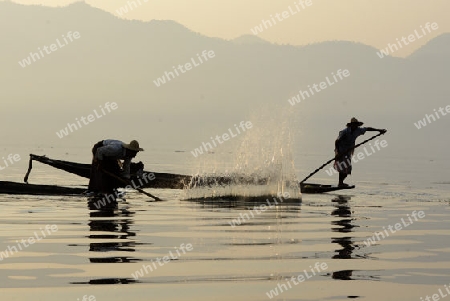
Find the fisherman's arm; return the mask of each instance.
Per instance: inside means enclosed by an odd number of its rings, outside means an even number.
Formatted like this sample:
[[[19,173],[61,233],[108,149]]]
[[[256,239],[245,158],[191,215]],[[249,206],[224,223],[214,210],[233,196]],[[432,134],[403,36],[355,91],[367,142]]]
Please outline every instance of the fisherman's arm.
[[[378,129],[370,127],[366,127],[366,129],[365,127],[366,131],[370,131],[371,132],[376,131],[384,134],[385,133],[388,131],[385,129]]]

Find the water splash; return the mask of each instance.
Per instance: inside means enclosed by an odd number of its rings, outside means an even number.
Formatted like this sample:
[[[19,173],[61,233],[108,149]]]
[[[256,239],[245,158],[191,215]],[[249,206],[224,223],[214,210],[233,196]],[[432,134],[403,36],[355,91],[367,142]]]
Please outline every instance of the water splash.
[[[296,176],[292,154],[292,138],[290,133],[288,113],[281,114],[281,118],[274,118],[273,110],[267,109],[262,113],[250,119],[253,125],[252,129],[241,135],[239,145],[230,146],[233,150],[230,155],[224,148],[221,153],[219,149],[214,153],[204,157],[200,169],[185,190],[185,199],[200,199],[230,197],[247,197],[288,196],[295,199],[301,199],[300,187]]]

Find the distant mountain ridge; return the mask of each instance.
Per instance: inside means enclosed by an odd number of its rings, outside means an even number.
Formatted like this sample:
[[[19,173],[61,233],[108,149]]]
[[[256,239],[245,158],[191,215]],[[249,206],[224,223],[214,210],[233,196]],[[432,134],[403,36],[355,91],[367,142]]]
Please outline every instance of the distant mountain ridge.
[[[422,142],[435,139],[426,133],[429,128],[434,129],[438,136],[447,133],[442,126],[432,125],[420,132],[412,125],[426,113],[448,102],[450,90],[446,77],[450,68],[450,34],[444,34],[434,39],[406,59],[392,57],[378,58],[375,48],[360,43],[333,41],[304,46],[276,45],[249,34],[230,41],[202,36],[173,21],[155,21],[145,22],[124,20],[84,3],[75,3],[63,8],[53,8],[0,2],[0,34],[4,45],[0,50],[0,80],[2,87],[0,94],[4,108],[13,113],[6,117],[9,126],[26,129],[21,119],[40,118],[39,127],[29,129],[36,138],[62,128],[66,123],[108,101],[118,102],[117,117],[107,116],[89,127],[83,134],[98,137],[104,130],[124,134],[131,130],[137,135],[157,131],[163,125],[165,138],[187,142],[194,141],[196,145],[214,132],[222,132],[235,123],[245,119],[263,106],[275,106],[274,117],[284,111],[290,112],[294,121],[301,120],[302,127],[314,130],[314,136],[324,135],[324,139],[334,139],[335,133],[330,134],[329,127],[341,127],[354,114],[372,124],[379,119],[387,127],[398,128],[398,138],[406,148],[413,142],[408,139],[408,132]],[[287,101],[309,86],[318,85],[340,69],[348,69],[351,76],[292,107]],[[69,32],[80,32],[81,38],[23,68],[18,63],[44,45],[48,46]],[[159,87],[154,84],[155,80],[198,57],[204,51],[214,51],[214,58],[168,81]],[[84,139],[81,134],[76,133],[68,139]],[[125,129],[118,120],[130,120]],[[448,124],[449,120],[442,118],[439,125]],[[180,135],[180,127],[190,135]]]
[[[415,58],[417,58],[423,56],[434,56],[436,55],[441,57],[445,57],[449,55],[450,53],[450,33],[445,33],[436,37],[420,48],[413,53],[410,57]]]

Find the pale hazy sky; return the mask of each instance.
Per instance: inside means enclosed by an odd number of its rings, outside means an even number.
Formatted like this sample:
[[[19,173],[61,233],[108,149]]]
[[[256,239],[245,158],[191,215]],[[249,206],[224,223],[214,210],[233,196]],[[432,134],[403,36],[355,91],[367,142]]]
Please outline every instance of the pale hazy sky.
[[[428,22],[436,22],[439,28],[392,55],[397,56],[405,56],[411,53],[431,39],[443,33],[450,32],[450,20],[447,15],[450,10],[450,0],[311,0],[313,4],[294,15],[289,14],[287,18],[258,35],[266,40],[282,44],[302,45],[329,40],[337,40],[356,41],[379,48],[385,48],[388,43],[395,43],[397,38],[410,35]],[[150,20],[154,19],[165,20],[173,20],[196,32],[212,37],[218,37],[226,39],[232,39],[245,34],[252,34],[251,29],[261,23],[262,19],[268,20],[271,15],[288,11],[290,5],[295,11],[295,5],[301,0],[229,0],[225,1],[213,0],[135,0],[139,6],[122,17],[130,19]],[[116,10],[133,0],[86,0],[85,3],[117,15]],[[13,2],[25,4],[39,4],[52,6],[69,4],[78,1],[70,0],[14,0]]]

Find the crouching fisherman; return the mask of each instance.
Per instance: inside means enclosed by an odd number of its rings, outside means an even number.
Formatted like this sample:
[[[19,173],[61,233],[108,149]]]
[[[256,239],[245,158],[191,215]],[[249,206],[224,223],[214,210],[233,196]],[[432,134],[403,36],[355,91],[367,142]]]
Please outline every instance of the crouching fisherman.
[[[130,178],[130,170],[131,160],[136,156],[139,151],[143,151],[143,149],[139,147],[138,141],[133,140],[128,144],[118,140],[113,140],[103,140],[95,144],[92,150],[93,158],[91,169],[89,185],[89,193],[92,194],[98,193],[107,194],[112,194],[114,190],[120,187],[124,187],[123,182],[107,173],[129,180]]]

